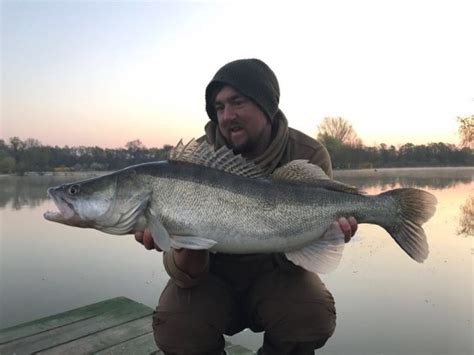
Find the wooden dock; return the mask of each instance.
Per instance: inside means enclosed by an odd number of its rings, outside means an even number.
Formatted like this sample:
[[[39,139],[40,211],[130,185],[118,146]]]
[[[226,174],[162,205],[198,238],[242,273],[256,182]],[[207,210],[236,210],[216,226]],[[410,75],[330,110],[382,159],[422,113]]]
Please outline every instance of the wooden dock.
[[[0,330],[0,354],[4,355],[13,354],[102,354],[163,354],[157,347],[154,341],[152,329],[152,317],[153,309],[149,307],[124,297],[118,297],[62,313]],[[226,354],[245,355],[253,354],[253,352],[241,346],[226,343]]]

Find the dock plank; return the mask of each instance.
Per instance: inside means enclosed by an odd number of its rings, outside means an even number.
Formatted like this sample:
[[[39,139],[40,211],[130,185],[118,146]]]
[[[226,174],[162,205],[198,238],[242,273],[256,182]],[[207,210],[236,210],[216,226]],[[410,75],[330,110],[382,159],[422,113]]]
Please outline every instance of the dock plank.
[[[54,347],[98,332],[140,318],[147,316],[151,317],[152,309],[141,304],[132,301],[124,306],[87,318],[78,321],[37,333],[27,337],[23,337],[9,342],[5,344],[0,345],[0,354],[29,354]]]
[[[72,341],[37,353],[43,355],[59,355],[75,353],[86,354],[95,353],[109,348],[120,343],[133,343],[128,340],[133,340],[140,336],[148,334],[152,334],[152,318],[148,315],[144,317],[106,329],[85,337],[77,339]],[[132,348],[130,344],[127,348],[131,349],[140,354],[149,353],[158,350],[154,342],[149,346],[150,350],[137,347],[139,343],[135,341]]]
[[[118,297],[68,311],[36,320],[0,330],[0,345],[10,342],[14,340],[29,336],[69,324],[82,320],[96,316],[100,314],[114,311],[135,302],[125,297]]]
[[[162,355],[163,353],[157,348],[152,331],[148,333],[140,336],[125,342],[122,342],[113,346],[98,352],[93,353],[96,355],[125,355],[154,354],[158,354]]]
[[[149,307],[124,297],[118,297],[62,313],[0,330],[0,355],[6,355],[13,354],[17,355],[34,353],[39,355],[72,354],[94,354],[101,355],[110,354],[163,355],[156,345],[154,340],[152,326],[152,317],[153,309]],[[255,353],[243,347],[226,341],[226,352],[230,355],[249,355]]]

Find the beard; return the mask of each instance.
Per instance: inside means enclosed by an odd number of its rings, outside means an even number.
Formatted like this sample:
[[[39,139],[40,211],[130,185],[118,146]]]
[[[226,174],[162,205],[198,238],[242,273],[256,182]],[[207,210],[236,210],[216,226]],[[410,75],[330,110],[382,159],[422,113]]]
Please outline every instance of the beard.
[[[243,141],[238,141],[234,142],[231,137],[230,139],[229,137],[228,144],[229,148],[232,149],[235,154],[240,154],[244,156],[248,155],[252,155],[255,150],[256,150],[258,146],[258,141],[255,139],[250,138],[252,137],[246,137],[248,138]]]
[[[227,146],[236,154],[240,154],[247,159],[253,159],[262,153],[268,147],[271,133],[271,125],[249,125],[241,124],[238,120],[225,127],[220,127],[222,134]]]

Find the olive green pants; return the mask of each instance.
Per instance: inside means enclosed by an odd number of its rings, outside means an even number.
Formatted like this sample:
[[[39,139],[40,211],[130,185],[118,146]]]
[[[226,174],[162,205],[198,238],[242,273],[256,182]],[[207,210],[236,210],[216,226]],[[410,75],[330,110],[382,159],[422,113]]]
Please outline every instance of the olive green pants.
[[[336,321],[336,316],[333,297],[317,275],[294,265],[279,255],[261,255],[239,256],[220,254],[211,256],[210,273],[197,286],[190,288],[180,288],[170,279],[161,296],[153,318],[153,324],[155,340],[159,348],[166,354],[222,354],[224,347],[223,334],[232,335],[248,328],[256,332],[264,331],[264,343],[258,354],[313,354],[315,349],[322,347],[334,332]]]

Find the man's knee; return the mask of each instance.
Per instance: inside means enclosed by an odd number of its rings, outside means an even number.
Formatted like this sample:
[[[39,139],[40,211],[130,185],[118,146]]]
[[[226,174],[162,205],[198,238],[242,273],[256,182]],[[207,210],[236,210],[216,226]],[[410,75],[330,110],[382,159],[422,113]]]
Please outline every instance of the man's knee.
[[[334,302],[328,301],[327,303],[313,302],[307,302],[291,305],[273,304],[269,303],[263,311],[262,316],[266,318],[265,324],[263,327],[267,335],[271,338],[287,342],[314,342],[321,343],[321,347],[331,337],[334,332],[336,324],[336,315]]]
[[[276,311],[277,304],[268,304],[267,312],[271,312],[273,315],[267,314],[267,321],[264,327],[265,331],[263,347],[260,349],[259,354],[271,355],[278,354],[313,354],[315,349],[323,347],[334,332],[336,323],[336,315],[334,306],[334,302],[330,301],[326,303],[314,302],[306,302],[286,307],[280,304],[281,311]]]
[[[319,339],[326,341],[333,334],[336,324],[336,315],[334,299],[318,276],[293,265],[289,264],[261,278],[261,283],[255,288],[251,298],[251,304],[254,311],[253,320],[256,330],[263,330],[273,338],[278,338],[283,340],[304,342]]]
[[[233,300],[227,289],[219,280],[210,277],[202,283],[190,289],[179,288],[172,280],[167,284],[160,298],[160,302],[153,316],[153,328],[156,344],[167,354],[220,354],[224,347],[223,333],[233,306]],[[221,302],[214,302],[217,298]]]
[[[192,314],[178,313],[167,313],[156,311],[153,317],[153,326],[155,341],[158,347],[166,354],[221,354],[224,347],[224,339],[222,335],[222,331],[213,324],[204,318],[199,319]]]

